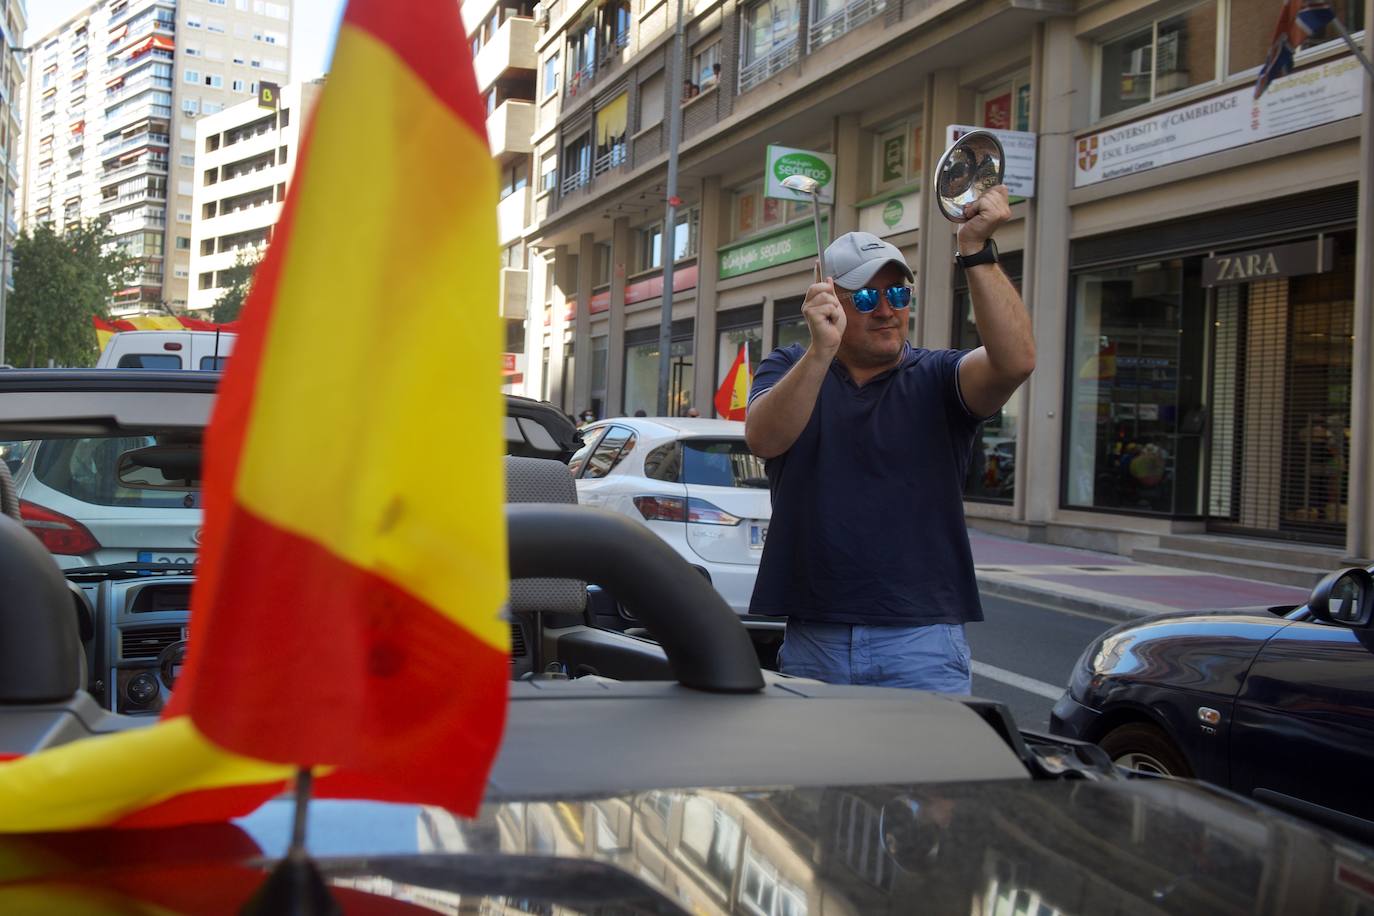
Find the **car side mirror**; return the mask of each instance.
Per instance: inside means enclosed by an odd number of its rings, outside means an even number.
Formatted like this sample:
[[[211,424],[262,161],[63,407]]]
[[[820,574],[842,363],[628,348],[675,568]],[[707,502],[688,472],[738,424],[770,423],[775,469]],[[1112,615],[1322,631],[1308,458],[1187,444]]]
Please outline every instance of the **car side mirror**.
[[[1323,578],[1314,589],[1309,600],[1308,607],[1315,618],[1324,622],[1348,627],[1354,629],[1368,629],[1374,619],[1374,576],[1362,568],[1353,567],[1334,572]]]

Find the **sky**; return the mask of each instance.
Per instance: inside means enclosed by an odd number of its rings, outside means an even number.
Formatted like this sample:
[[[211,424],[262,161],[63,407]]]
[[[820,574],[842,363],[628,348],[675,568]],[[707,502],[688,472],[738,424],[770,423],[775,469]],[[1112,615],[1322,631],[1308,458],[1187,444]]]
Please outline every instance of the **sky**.
[[[328,71],[328,60],[345,0],[293,0],[293,21],[291,47],[292,81],[298,81],[312,78]],[[72,16],[91,5],[95,0],[26,0],[29,24],[24,41],[25,45],[31,44]]]

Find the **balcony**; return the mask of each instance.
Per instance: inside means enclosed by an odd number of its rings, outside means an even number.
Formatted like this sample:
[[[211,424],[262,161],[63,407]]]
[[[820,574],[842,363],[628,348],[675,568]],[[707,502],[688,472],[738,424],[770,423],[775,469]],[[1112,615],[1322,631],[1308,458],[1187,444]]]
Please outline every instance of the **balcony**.
[[[836,39],[882,14],[887,8],[887,0],[855,0],[838,10],[812,23],[808,31],[808,49],[813,50]]]
[[[485,92],[502,74],[512,69],[534,71],[537,65],[537,57],[534,49],[536,34],[534,20],[525,18],[511,18],[501,25],[495,36],[479,50],[474,62],[474,67],[479,91]]]
[[[500,316],[505,319],[522,320],[526,317],[528,282],[528,270],[503,267],[500,272],[499,291],[499,308]]]
[[[531,193],[530,188],[527,186],[512,193],[499,202],[497,210],[499,244],[503,246],[519,238],[528,222]]]
[[[99,176],[102,183],[106,183],[112,180],[132,177],[145,172],[156,175],[167,175],[168,167],[166,162],[141,158],[134,162],[102,171]]]
[[[500,104],[486,120],[486,129],[492,154],[496,157],[511,154],[530,154],[533,148],[531,140],[534,132],[535,116],[535,102],[511,99]]]
[[[742,93],[763,83],[775,74],[797,62],[799,54],[799,42],[794,38],[786,43],[773,49],[766,55],[758,58],[741,68],[739,78],[739,91]]]
[[[126,138],[118,137],[103,144],[100,148],[100,155],[107,158],[125,151],[143,146],[152,145],[167,147],[171,141],[169,135],[165,134],[142,132]]]

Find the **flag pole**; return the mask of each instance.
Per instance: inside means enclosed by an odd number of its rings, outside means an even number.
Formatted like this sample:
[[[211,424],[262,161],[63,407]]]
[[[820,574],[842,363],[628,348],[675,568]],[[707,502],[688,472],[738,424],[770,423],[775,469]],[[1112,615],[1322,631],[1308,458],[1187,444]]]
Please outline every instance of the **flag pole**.
[[[1343,41],[1364,67],[1369,77],[1374,81],[1374,65],[1354,40],[1338,17],[1332,17],[1331,24],[1335,27]]]
[[[305,846],[308,809],[313,786],[313,776],[310,767],[299,767],[295,780],[294,809],[291,838],[287,853],[272,870],[263,884],[240,912],[246,916],[290,913],[294,916],[334,916],[343,912],[334,898],[316,866],[310,858]]]

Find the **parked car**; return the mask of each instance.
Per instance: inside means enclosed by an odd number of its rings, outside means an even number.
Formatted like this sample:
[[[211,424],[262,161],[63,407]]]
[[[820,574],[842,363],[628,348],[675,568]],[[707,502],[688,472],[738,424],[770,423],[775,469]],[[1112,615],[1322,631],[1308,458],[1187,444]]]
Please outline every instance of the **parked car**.
[[[1053,709],[1050,728],[1056,734],[1099,743],[1118,764],[1158,774],[1203,779],[1374,841],[1374,795],[1357,775],[1374,770],[1374,597],[1369,572],[1357,568],[1337,571],[1320,582],[1306,606],[1274,609],[1283,614],[1193,613],[1170,614],[1112,628],[1089,645],[1075,666],[1069,688]]]
[[[763,461],[748,451],[742,422],[699,418],[621,418],[593,423],[582,430],[584,446],[570,460],[580,503],[617,512],[642,522],[703,574],[738,615],[747,615],[771,513],[771,500]]]
[[[1124,774],[1094,746],[1021,731],[998,703],[905,690],[827,685],[760,671],[739,618],[674,549],[622,515],[531,499],[506,514],[513,578],[584,578],[614,590],[659,641],[599,629],[582,613],[539,606],[514,610],[526,639],[514,646],[506,729],[479,818],[467,821],[434,806],[323,799],[312,806],[308,842],[332,893],[348,913],[424,906],[441,911],[643,913],[734,912],[788,916],[823,913],[1235,913],[1366,912],[1374,879],[1374,851],[1220,788]],[[0,582],[0,607],[0,756],[29,753],[91,734],[143,727],[155,720],[97,709],[76,671],[16,664],[16,658],[72,660],[78,635],[126,654],[106,673],[139,697],[158,664],[146,651],[156,628],[183,639],[192,569],[147,576],[120,570],[67,571],[80,585],[93,626],[52,626],[71,598],[51,564],[16,524],[0,517]],[[240,819],[185,828],[0,837],[0,911],[237,911],[259,887],[290,831],[291,802],[277,800]],[[97,423],[111,434],[153,435],[203,426],[215,376],[196,372],[131,389],[133,373],[101,374],[103,391],[72,374],[16,373],[0,378],[0,440],[21,440],[63,426],[84,436]],[[551,407],[508,399],[507,448],[571,492],[562,467],[576,439],[570,423]],[[1359,783],[1364,771],[1317,774]]]
[[[233,349],[237,334],[231,332],[182,330],[178,331],[150,330],[134,330],[115,333],[110,339],[98,358],[96,368],[122,369],[197,370],[222,370]]]
[[[0,408],[0,420],[8,416],[20,419],[8,428],[23,432],[22,417],[37,409],[49,412],[49,419],[29,430],[33,437],[8,442],[22,458],[11,467],[23,521],[65,568],[143,561],[194,565],[202,523],[198,458],[203,420],[197,413],[211,404],[217,373],[200,392],[190,391],[173,406],[158,407],[154,392],[160,388],[185,391],[185,377],[162,373],[96,372],[85,370],[64,377],[69,393],[45,392],[37,408],[23,397],[9,398]],[[111,392],[122,386],[149,392],[146,400],[133,403]],[[89,418],[106,409],[123,411],[119,424],[101,423]],[[179,427],[188,412],[198,417],[195,426]],[[176,461],[193,453],[198,459],[179,469]],[[5,378],[24,378],[17,371]]]

